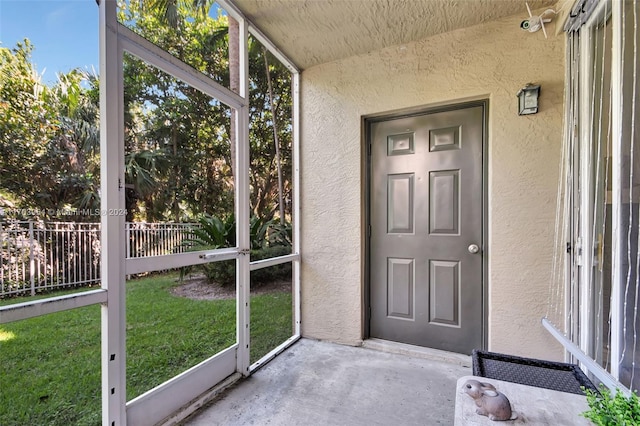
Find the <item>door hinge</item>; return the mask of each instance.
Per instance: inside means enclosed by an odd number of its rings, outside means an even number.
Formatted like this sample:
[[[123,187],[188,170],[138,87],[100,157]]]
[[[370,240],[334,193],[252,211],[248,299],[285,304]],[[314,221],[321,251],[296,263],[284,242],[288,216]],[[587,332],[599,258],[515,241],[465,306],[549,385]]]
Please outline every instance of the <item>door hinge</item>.
[[[572,247],[570,242],[567,242],[566,245],[566,253],[569,253],[569,255],[572,251]]]
[[[372,227],[370,224],[368,227],[368,237],[370,238],[372,235]]]
[[[368,155],[370,156],[372,153],[372,145],[370,142],[368,145]]]

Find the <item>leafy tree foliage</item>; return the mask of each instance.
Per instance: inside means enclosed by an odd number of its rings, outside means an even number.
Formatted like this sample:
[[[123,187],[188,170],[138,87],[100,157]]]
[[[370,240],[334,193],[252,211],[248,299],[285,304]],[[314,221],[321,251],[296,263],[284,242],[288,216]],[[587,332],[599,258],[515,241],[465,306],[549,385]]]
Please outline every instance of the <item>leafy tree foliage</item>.
[[[20,207],[34,209],[47,216],[53,211],[71,206],[93,208],[97,207],[98,165],[97,149],[98,143],[98,85],[96,77],[76,69],[66,74],[60,74],[55,85],[49,87],[43,84],[30,59],[33,46],[26,38],[13,49],[0,47],[0,186],[3,192],[10,194]]]
[[[252,210],[256,215],[272,218],[279,207],[279,192],[282,196],[284,216],[291,215],[292,165],[291,76],[288,70],[254,39],[250,37],[249,54],[250,96],[250,169]],[[281,170],[281,186],[278,181],[278,165]],[[281,216],[281,224],[285,218]]]
[[[232,194],[234,162],[232,145],[233,118],[231,110],[217,101],[133,57],[125,57],[125,101],[129,111],[147,107],[147,122],[135,136],[146,140],[136,148],[128,141],[128,149],[145,149],[163,154],[169,169],[162,171],[171,177],[171,181],[157,187],[155,194],[137,198],[131,205],[146,213],[148,220],[168,218],[176,220],[203,213],[227,217],[233,210]],[[278,210],[278,193],[285,200],[291,200],[291,79],[289,71],[254,40],[250,39],[249,59],[250,83],[250,170],[251,204],[254,214],[271,219]],[[210,5],[169,2],[170,11],[163,10],[164,4],[146,9],[134,3],[121,10],[120,20],[130,25],[132,29],[221,84],[233,90],[229,41],[229,24],[227,16],[220,14],[216,20],[201,11]],[[277,162],[282,166],[282,190],[278,185]],[[281,215],[290,215],[290,202]],[[173,16],[173,24],[167,21],[166,15]],[[269,92],[269,79],[273,88]],[[278,138],[279,150],[275,146]]]
[[[191,221],[204,214],[227,218],[233,213],[234,158],[233,135],[234,112],[229,107],[131,55],[124,54],[125,153],[125,180],[128,220],[165,221]],[[76,70],[60,75],[57,83],[51,87],[42,84],[30,61],[33,46],[26,40],[12,49],[0,48],[0,191],[21,207],[38,207],[43,209],[78,208],[95,208],[99,206],[98,82],[97,77]],[[291,184],[291,74],[256,41],[251,38],[249,54],[250,89],[250,180],[252,213],[268,221],[277,216],[281,221],[290,215]],[[150,2],[125,2],[119,9],[119,20],[136,32],[224,86],[235,90],[231,70],[235,65],[229,53],[229,18],[221,12],[214,19],[206,13],[213,3],[206,1],[155,0]]]

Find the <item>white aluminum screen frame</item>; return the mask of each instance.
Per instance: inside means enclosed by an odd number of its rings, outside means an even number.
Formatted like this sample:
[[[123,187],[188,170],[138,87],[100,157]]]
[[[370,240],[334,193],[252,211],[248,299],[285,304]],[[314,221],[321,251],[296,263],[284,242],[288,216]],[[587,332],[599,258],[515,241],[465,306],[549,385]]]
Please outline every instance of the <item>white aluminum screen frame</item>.
[[[125,50],[150,64],[179,79],[236,110],[236,158],[237,170],[235,186],[236,247],[204,252],[197,252],[138,259],[126,259],[125,245],[118,227],[125,217],[103,216],[103,289],[107,290],[107,303],[103,305],[102,367],[103,371],[103,424],[113,426],[139,422],[141,413],[146,413],[145,422],[152,424],[167,418],[167,413],[181,409],[196,397],[203,393],[203,385],[189,387],[190,379],[201,377],[204,369],[210,372],[206,377],[212,377],[211,387],[235,371],[246,376],[300,337],[300,298],[299,265],[300,261],[299,186],[299,73],[297,68],[257,29],[246,19],[232,3],[224,0],[218,3],[240,24],[240,93],[236,94],[193,69],[119,23],[116,16],[117,7],[115,0],[103,0],[100,5],[101,142],[103,209],[125,209],[123,192],[124,172],[122,161],[124,154],[123,54]],[[125,276],[130,273],[157,270],[162,265],[182,266],[232,258],[236,258],[237,280],[236,284],[237,342],[231,347],[126,404],[125,399],[126,382],[125,371]],[[249,231],[249,180],[248,39],[249,31],[292,72],[293,124],[293,170],[294,193],[293,228],[293,255],[251,263],[249,259],[250,240]],[[293,262],[293,286],[295,333],[286,341],[253,365],[249,365],[250,294],[249,283],[249,271],[286,262]],[[228,361],[230,353],[235,356],[234,371]],[[152,419],[153,407],[164,407]],[[224,372],[212,364],[219,362]]]
[[[125,208],[124,191],[124,143],[123,56],[126,51],[238,111],[236,157],[239,174],[236,182],[235,209],[238,247],[145,258],[127,259],[124,238],[125,215],[101,214],[101,239],[102,289],[0,307],[0,324],[101,303],[102,353],[102,423],[106,426],[149,423],[154,424],[181,408],[187,414],[196,408],[185,405],[235,372],[248,376],[301,337],[300,277],[300,76],[298,68],[246,18],[232,2],[225,0],[217,1],[240,25],[240,94],[236,94],[185,64],[119,23],[117,19],[117,5],[115,0],[102,0],[99,5],[101,198],[103,212],[123,212]],[[125,275],[236,258],[237,272],[237,343],[127,403],[126,398],[126,338]],[[253,262],[249,262],[249,193],[248,170],[249,165],[248,60],[247,43],[249,32],[292,72],[293,128],[293,252],[289,255]],[[250,324],[249,271],[289,262],[293,265],[294,335],[253,364],[249,365]]]
[[[623,36],[622,13],[623,3],[619,0],[612,0],[612,22],[621,23],[612,27],[612,82],[612,115],[611,119],[612,133],[612,158],[617,160],[612,166],[612,290],[611,306],[622,306],[622,289],[623,275],[621,241],[619,233],[622,228],[620,209],[620,203],[615,201],[622,199],[623,190],[622,183],[622,128],[623,124],[622,113],[622,107],[623,97],[620,89],[622,85]],[[620,367],[619,363],[621,352],[621,346],[624,340],[622,332],[622,326],[625,314],[618,309],[611,309],[611,375],[617,379],[620,373]]]

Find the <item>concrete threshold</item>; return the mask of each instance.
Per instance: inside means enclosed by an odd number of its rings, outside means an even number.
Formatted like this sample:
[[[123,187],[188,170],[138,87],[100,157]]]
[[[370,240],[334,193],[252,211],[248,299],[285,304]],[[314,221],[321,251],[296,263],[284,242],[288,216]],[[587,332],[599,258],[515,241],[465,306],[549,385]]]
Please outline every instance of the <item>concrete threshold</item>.
[[[445,362],[459,365],[463,367],[472,367],[472,361],[471,356],[457,353],[428,348],[380,339],[372,338],[363,341],[362,346],[371,349],[391,353],[401,354],[416,358]]]
[[[451,425],[454,421],[457,378],[472,374],[466,360],[454,355],[448,358],[441,351],[433,352],[412,346],[380,341],[366,341],[363,347],[354,347],[307,339],[301,339],[250,377],[235,384],[181,424],[192,426],[235,425],[368,425]]]

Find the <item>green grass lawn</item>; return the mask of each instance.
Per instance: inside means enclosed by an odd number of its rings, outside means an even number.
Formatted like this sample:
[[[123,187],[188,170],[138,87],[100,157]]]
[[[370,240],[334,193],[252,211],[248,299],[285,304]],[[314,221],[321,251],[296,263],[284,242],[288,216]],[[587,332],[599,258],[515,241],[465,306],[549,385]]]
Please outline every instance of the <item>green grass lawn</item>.
[[[250,354],[250,362],[253,363],[257,361],[273,349],[293,335],[292,298],[291,292],[281,292],[251,297],[251,319],[250,337],[251,341]]]
[[[12,323],[0,325],[0,425],[99,425],[101,420],[100,306],[90,306]],[[164,275],[129,281],[127,285],[127,399],[129,400],[154,387],[235,343],[235,300],[193,300],[171,295],[169,290],[176,285],[175,275]],[[286,292],[252,296],[251,362],[255,361],[292,335],[291,294]]]

